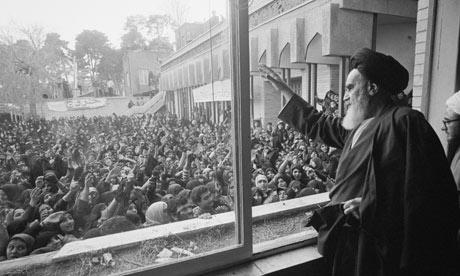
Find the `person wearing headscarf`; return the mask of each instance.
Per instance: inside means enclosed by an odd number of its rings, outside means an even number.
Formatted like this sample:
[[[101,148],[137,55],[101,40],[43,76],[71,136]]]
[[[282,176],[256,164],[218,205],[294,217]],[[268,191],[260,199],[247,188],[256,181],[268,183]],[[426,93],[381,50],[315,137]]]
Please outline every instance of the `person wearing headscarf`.
[[[255,178],[255,186],[261,190],[262,192],[266,193],[267,191],[268,185],[268,181],[267,177],[263,174],[258,174]]]
[[[52,206],[59,201],[60,198],[62,198],[63,194],[59,192],[59,185],[57,177],[54,171],[47,171],[44,176],[43,181],[44,179],[44,186],[42,190],[47,194],[44,197],[44,201]]]
[[[19,233],[11,237],[6,248],[6,259],[9,259],[7,260],[23,257],[29,255],[29,254],[32,250],[35,240],[31,235],[24,233]]]
[[[169,214],[168,209],[168,205],[166,202],[162,201],[158,201],[150,205],[145,214],[146,223],[144,223],[148,226],[159,225],[171,222],[172,220],[171,216]]]
[[[343,150],[336,173],[336,181],[330,192],[330,206],[318,209],[310,222],[318,231],[318,250],[324,257],[333,275],[351,275],[355,276],[376,275],[459,275],[456,238],[460,220],[456,186],[442,146],[435,132],[421,113],[399,103],[399,96],[408,85],[409,73],[399,62],[388,55],[365,48],[359,50],[351,57],[349,74],[346,79],[344,100],[349,106],[343,119],[329,116],[318,111],[298,95],[272,70],[264,65],[259,68],[269,81],[288,101],[279,114],[279,118],[304,135],[316,141]]]

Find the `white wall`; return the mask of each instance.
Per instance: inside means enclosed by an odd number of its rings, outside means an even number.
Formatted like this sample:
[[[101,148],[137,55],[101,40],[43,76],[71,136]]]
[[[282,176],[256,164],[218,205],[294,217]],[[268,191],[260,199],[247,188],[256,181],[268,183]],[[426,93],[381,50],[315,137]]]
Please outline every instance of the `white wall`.
[[[437,20],[435,30],[435,41],[433,51],[433,61],[431,66],[432,72],[431,76],[423,76],[431,79],[431,84],[429,93],[427,118],[437,133],[443,143],[447,140],[445,134],[441,129],[442,121],[446,107],[445,102],[458,88],[455,83],[456,79],[460,74],[457,70],[457,64],[460,46],[459,42],[460,26],[460,19],[459,15],[460,7],[460,1],[456,0],[450,0],[448,1],[438,1],[437,16]]]
[[[414,59],[416,35],[416,21],[409,23],[401,23],[393,24],[389,23],[383,24],[378,24],[376,40],[376,50],[392,56],[402,64],[409,72],[409,82],[405,92],[409,92],[412,88],[413,82]]]

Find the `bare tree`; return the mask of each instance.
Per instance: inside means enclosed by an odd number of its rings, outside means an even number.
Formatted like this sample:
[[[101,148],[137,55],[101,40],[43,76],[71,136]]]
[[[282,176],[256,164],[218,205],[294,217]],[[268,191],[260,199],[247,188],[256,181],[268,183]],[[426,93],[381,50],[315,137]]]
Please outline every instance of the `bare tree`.
[[[190,8],[187,1],[182,0],[169,0],[168,10],[168,14],[169,14],[172,20],[173,25],[177,28],[178,27],[187,21],[189,15],[188,13],[190,9]]]
[[[0,29],[0,82],[2,86],[3,101],[22,105],[28,101],[31,113],[35,114],[36,108],[36,104],[42,94],[48,92],[51,86],[55,84],[57,76],[61,76],[65,71],[65,67],[68,57],[65,56],[67,42],[60,40],[58,34],[50,34],[46,35],[42,27],[38,26],[11,26]],[[53,37],[56,45],[52,45],[53,38]]]
[[[11,26],[4,26],[0,28],[0,44],[6,45],[10,45],[14,44],[15,39],[16,40],[12,30]]]
[[[29,26],[23,26],[19,28],[19,30],[25,37],[25,39],[29,41],[35,51],[37,51],[43,47],[46,35],[45,34],[43,27],[36,25],[33,25]]]

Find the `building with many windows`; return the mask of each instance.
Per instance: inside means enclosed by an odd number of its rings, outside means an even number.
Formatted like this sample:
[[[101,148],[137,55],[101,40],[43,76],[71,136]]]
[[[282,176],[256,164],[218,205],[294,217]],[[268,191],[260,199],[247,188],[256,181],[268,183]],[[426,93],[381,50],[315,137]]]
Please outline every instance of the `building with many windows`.
[[[219,17],[214,14],[210,19],[202,23],[200,22],[186,22],[180,26],[175,30],[175,39],[176,49],[180,49],[192,41],[198,36],[200,35],[219,23]]]
[[[251,117],[264,123],[276,121],[277,114],[284,101],[258,74],[257,65],[262,63],[278,70],[293,89],[303,97],[313,102],[324,97],[327,91],[332,90],[341,97],[348,68],[349,58],[357,48],[366,47],[392,55],[397,59],[409,70],[410,78],[407,93],[412,89],[414,77],[414,54],[416,43],[416,30],[417,2],[412,0],[404,1],[368,1],[296,0],[264,1],[250,1],[249,12],[249,33],[251,90]],[[195,110],[208,110],[206,116],[213,121],[219,120],[223,111],[228,107],[230,98],[230,62],[228,44],[228,23],[224,20],[176,51],[170,58],[163,62],[161,68],[160,89],[168,92],[168,109],[182,118],[192,118]],[[414,93],[414,107],[421,107],[420,93]]]

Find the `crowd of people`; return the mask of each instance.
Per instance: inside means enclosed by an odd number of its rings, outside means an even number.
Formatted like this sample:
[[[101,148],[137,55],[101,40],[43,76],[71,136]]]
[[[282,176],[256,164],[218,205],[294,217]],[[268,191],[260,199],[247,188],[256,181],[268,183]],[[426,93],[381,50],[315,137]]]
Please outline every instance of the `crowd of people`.
[[[146,102],[150,100],[150,98],[148,97],[141,97],[139,98],[133,99],[132,98],[128,104],[128,108],[130,108],[134,106],[141,106],[145,104]]]
[[[189,121],[177,119],[174,115],[168,114],[133,116],[118,116],[114,115],[107,117],[80,118],[47,120],[31,119],[15,122],[4,120],[0,124],[0,258],[8,259],[57,250],[65,244],[79,239],[83,239],[193,218],[205,218],[215,214],[233,210],[233,196],[234,184],[232,172],[231,141],[228,119],[218,124],[212,124],[202,119]],[[339,153],[323,145],[313,143],[281,122],[274,128],[268,123],[264,129],[257,120],[252,130],[253,205],[265,204],[326,191],[333,181]]]

